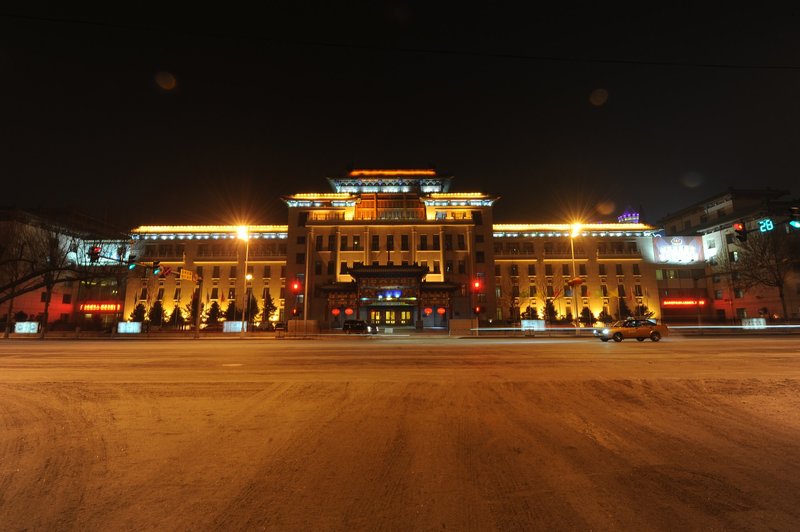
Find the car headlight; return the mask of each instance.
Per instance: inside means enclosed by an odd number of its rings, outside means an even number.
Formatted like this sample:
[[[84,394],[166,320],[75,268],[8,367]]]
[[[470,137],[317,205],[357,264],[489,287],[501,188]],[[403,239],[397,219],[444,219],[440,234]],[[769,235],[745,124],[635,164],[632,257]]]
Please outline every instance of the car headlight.
[[[606,328],[602,330],[602,334],[604,335],[608,335],[610,332],[610,330]]]

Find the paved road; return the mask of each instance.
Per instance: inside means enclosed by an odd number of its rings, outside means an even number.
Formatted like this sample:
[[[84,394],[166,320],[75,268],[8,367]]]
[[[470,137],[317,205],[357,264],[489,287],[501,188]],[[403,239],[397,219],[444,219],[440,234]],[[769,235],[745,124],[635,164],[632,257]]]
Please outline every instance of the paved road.
[[[320,530],[741,529],[796,529],[800,512],[800,347],[793,338],[675,338],[660,342],[606,344],[590,339],[541,339],[353,338],[318,340],[82,341],[0,341],[0,528],[5,530],[214,529]]]

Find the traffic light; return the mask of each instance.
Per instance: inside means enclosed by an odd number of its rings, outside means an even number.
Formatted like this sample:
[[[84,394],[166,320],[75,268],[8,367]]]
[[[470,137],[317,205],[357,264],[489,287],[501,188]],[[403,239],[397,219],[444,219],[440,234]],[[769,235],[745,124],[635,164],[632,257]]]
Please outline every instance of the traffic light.
[[[475,292],[479,292],[482,288],[482,284],[483,284],[481,279],[475,279],[472,284],[472,287]]]
[[[99,259],[100,258],[101,248],[98,246],[92,246],[87,253],[88,258],[89,256],[89,261],[92,263],[96,263]]]
[[[473,308],[473,312],[475,315],[479,315],[481,312],[481,308],[480,306],[476,306]]]
[[[293,308],[292,310],[292,314],[293,316],[297,316],[299,313],[299,312],[298,308]]]
[[[295,295],[296,294],[300,293],[302,290],[302,285],[299,281],[295,280],[292,284],[292,291]]]
[[[136,260],[136,255],[129,255],[128,259],[128,263],[127,266],[128,270],[133,270],[137,267]]]
[[[789,214],[789,220],[788,222],[789,226],[795,229],[800,229],[800,207],[791,207]]]
[[[160,261],[154,261],[152,265],[153,273],[154,276],[158,276],[161,272],[162,270],[160,265]]]
[[[747,239],[747,230],[743,222],[738,222],[733,224],[734,229],[736,234],[736,238],[741,242],[745,242]]]

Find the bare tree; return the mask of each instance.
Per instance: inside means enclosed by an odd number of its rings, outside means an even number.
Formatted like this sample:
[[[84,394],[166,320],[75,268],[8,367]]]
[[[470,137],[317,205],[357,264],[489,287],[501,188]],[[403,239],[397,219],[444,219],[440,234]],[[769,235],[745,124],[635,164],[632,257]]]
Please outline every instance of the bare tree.
[[[777,289],[781,302],[784,319],[789,319],[784,291],[787,281],[792,274],[800,258],[800,238],[796,235],[779,230],[762,233],[750,233],[746,241],[739,244],[738,259],[730,262],[730,268],[732,272],[732,282],[735,287],[749,289],[758,286],[768,287]]]

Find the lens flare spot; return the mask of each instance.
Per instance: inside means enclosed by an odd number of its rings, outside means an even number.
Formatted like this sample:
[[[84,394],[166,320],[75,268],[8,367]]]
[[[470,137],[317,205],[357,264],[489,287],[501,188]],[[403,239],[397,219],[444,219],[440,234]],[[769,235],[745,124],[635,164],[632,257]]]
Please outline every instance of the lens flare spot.
[[[685,174],[681,177],[682,184],[688,188],[696,188],[703,184],[704,180],[704,176],[698,172],[694,171],[690,171]]]
[[[614,201],[601,201],[596,205],[596,209],[598,213],[602,215],[607,216],[614,212],[616,207]]]
[[[592,105],[598,107],[603,106],[607,101],[609,97],[609,94],[607,90],[603,88],[597,88],[591,92],[589,99]]]
[[[175,77],[172,73],[166,72],[157,72],[154,78],[157,85],[162,89],[166,91],[170,91],[176,88],[177,82]]]

